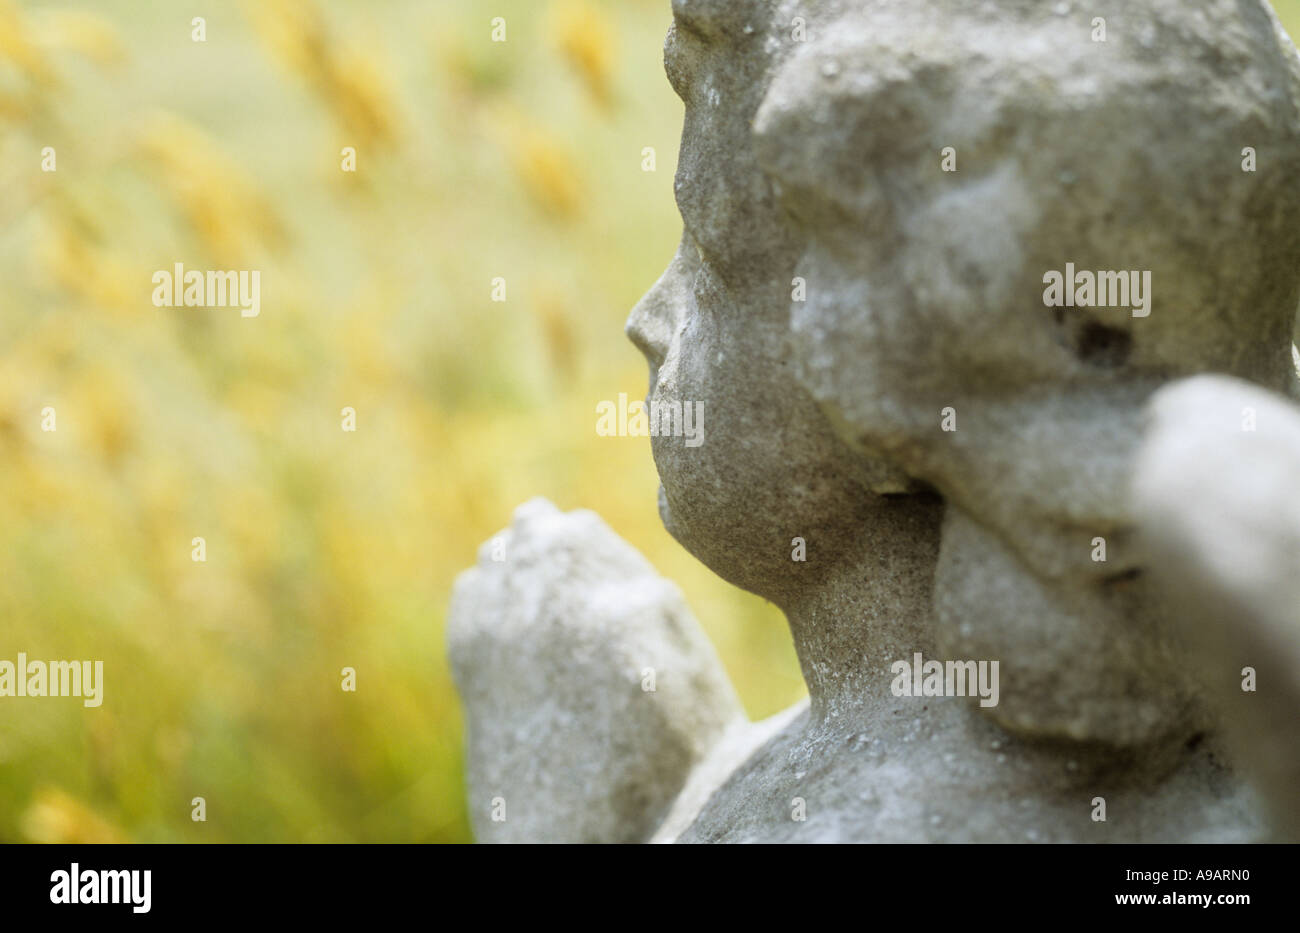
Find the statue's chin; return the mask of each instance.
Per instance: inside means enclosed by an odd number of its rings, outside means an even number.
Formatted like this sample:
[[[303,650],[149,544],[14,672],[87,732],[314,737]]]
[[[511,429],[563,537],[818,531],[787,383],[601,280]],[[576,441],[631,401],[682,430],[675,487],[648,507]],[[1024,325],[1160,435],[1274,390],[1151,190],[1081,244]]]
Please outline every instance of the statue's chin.
[[[661,482],[657,491],[659,516],[665,529],[670,536],[691,555],[724,579],[737,585],[741,585],[729,571],[727,565],[719,566],[715,561],[716,556],[698,548],[689,521],[681,522],[672,508],[665,487]]]
[[[702,560],[692,547],[688,536],[684,536],[682,528],[678,524],[669,502],[665,487],[662,483],[658,486],[657,494],[659,515],[662,523],[668,534],[691,554]]]

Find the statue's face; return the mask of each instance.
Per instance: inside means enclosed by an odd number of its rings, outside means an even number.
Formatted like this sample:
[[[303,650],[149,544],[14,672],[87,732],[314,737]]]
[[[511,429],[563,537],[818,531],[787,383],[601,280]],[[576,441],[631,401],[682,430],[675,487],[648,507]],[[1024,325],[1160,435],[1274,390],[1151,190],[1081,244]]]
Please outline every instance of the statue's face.
[[[676,19],[665,49],[668,78],[685,103],[685,123],[675,190],[685,229],[678,252],[661,279],[632,311],[626,331],[650,362],[650,402],[703,403],[703,444],[688,447],[683,437],[652,437],[652,449],[661,479],[660,508],[667,529],[722,577],[780,603],[813,575],[793,576],[791,539],[801,536],[824,560],[845,552],[852,538],[870,529],[870,512],[879,505],[879,493],[906,490],[906,480],[870,457],[849,451],[793,376],[788,347],[792,277],[802,246],[777,205],[753,154],[751,120],[766,90],[767,79],[788,28],[788,9],[775,22],[768,2],[716,4],[726,15],[710,13],[708,1],[678,0]]]
[[[686,107],[676,193],[685,228],[679,254],[630,318],[628,332],[652,364],[650,400],[704,403],[704,444],[688,448],[679,436],[653,439],[667,529],[721,576],[782,604],[814,580],[819,557],[860,556],[865,535],[873,548],[903,547],[883,533],[880,493],[911,492],[916,477],[942,493],[950,516],[937,576],[937,633],[951,657],[1001,659],[1004,677],[999,720],[1028,732],[1130,743],[1189,727],[1195,683],[1178,656],[1132,541],[1126,490],[1146,398],[1170,377],[1213,369],[1276,386],[1287,373],[1286,343],[1300,289],[1294,269],[1300,229],[1300,70],[1262,2],[1250,16],[1231,4],[1192,15],[1179,0],[1100,0],[1087,10],[1016,0],[971,4],[963,0],[674,0],[676,22],[666,49],[668,74]],[[1079,269],[1147,273],[1154,285],[1144,317],[1125,308],[1048,308],[1043,273]],[[1247,175],[1235,161],[1239,137],[1276,156]],[[1103,44],[1091,36],[1099,10],[1125,26]],[[791,538],[809,541],[808,565],[790,562]],[[1233,55],[1217,54],[1226,30],[1233,35]]]
[[[826,5],[767,0],[676,0],[676,21],[666,47],[667,74],[686,107],[676,191],[685,229],[681,245],[665,274],[631,314],[627,332],[651,362],[650,402],[703,405],[703,444],[692,448],[678,435],[651,439],[661,483],[661,510],[667,529],[709,567],[736,584],[786,606],[837,557],[861,560],[863,539],[881,530],[882,494],[915,488],[876,453],[884,449],[948,493],[965,493],[977,516],[1006,495],[995,444],[1005,393],[979,398],[992,375],[1020,385],[1084,364],[1070,360],[1070,342],[1022,325],[1030,309],[1001,300],[1040,273],[1015,253],[1039,221],[1038,206],[1024,191],[1023,140],[1007,132],[1021,124],[1008,96],[979,97],[999,73],[1017,73],[999,47],[952,52],[938,12],[948,4],[855,4],[845,30],[826,22]],[[957,644],[1009,662],[1016,645],[993,610],[960,618],[979,638]],[[1007,687],[1008,711],[1018,724],[1033,729],[1043,694]],[[939,151],[949,136],[959,148],[959,175],[941,173]],[[957,434],[941,431],[941,409],[957,409]],[[791,540],[808,541],[808,563],[791,561]],[[877,534],[874,549],[905,547],[909,542]],[[792,37],[796,16],[807,22],[807,42]],[[1070,629],[1037,615],[1034,628]],[[1056,670],[1054,656],[1032,660],[1041,670]],[[962,591],[961,607],[974,607],[977,595]],[[1034,151],[1054,152],[1050,138]]]

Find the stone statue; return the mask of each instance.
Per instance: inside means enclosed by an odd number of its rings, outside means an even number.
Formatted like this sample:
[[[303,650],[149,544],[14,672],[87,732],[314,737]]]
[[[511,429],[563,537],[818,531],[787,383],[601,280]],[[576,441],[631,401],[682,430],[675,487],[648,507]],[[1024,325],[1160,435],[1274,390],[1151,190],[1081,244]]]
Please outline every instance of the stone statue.
[[[675,0],[665,68],[686,109],[676,193],[685,233],[669,269],[632,312],[627,333],[650,362],[650,400],[702,402],[710,420],[703,444],[653,437],[662,518],[673,537],[723,578],[780,606],[789,620],[810,700],[766,722],[748,723],[713,652],[674,588],[590,512],[563,514],[540,499],[519,509],[511,526],[457,582],[449,622],[450,655],[467,714],[471,808],[479,841],[1244,841],[1300,837],[1300,424],[1292,333],[1300,297],[1300,58],[1265,0]]]

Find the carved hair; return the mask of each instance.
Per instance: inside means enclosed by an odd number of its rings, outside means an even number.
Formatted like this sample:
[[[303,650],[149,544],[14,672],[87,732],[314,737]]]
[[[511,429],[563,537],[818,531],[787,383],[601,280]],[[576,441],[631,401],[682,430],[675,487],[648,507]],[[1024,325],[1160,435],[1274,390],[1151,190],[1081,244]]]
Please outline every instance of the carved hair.
[[[1300,60],[1266,2],[1223,4],[1182,0],[1099,0],[1061,16],[1050,2],[858,2],[808,26],[810,39],[781,62],[755,119],[755,148],[777,196],[809,243],[796,273],[807,281],[808,300],[791,305],[802,380],[859,448],[885,453],[910,474],[934,485],[951,505],[936,598],[943,644],[967,657],[1014,656],[1009,682],[1033,685],[992,715],[1026,733],[1131,742],[1190,728],[1193,684],[1161,623],[1159,606],[1138,582],[1143,557],[1132,542],[1127,488],[1146,401],[1162,384],[1185,375],[1214,370],[1283,390],[1294,377],[1290,341],[1300,298]],[[1044,283],[1070,263],[1077,270],[1149,272],[1150,308],[1048,307]],[[989,576],[1014,581],[1019,608],[1039,606],[1039,619],[1017,618]],[[1106,562],[1091,558],[1088,545],[1099,536],[1111,545]],[[1122,704],[1145,711],[1110,726]],[[941,430],[941,411],[953,411],[956,431]],[[1107,646],[1102,659],[1084,660],[1099,641]],[[1109,27],[1100,42],[1095,16]]]

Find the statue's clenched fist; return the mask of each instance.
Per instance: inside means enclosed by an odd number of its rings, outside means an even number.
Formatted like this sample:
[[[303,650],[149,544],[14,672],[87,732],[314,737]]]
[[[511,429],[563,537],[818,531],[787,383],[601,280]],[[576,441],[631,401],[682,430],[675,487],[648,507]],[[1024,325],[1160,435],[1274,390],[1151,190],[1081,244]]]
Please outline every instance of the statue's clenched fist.
[[[455,585],[448,626],[450,656],[467,719],[471,813],[479,841],[642,841],[649,838],[697,762],[730,724],[743,717],[738,701],[712,649],[676,588],[590,510],[562,513],[546,500],[536,499],[518,508],[510,527],[481,546],[478,565],[462,574]]]

